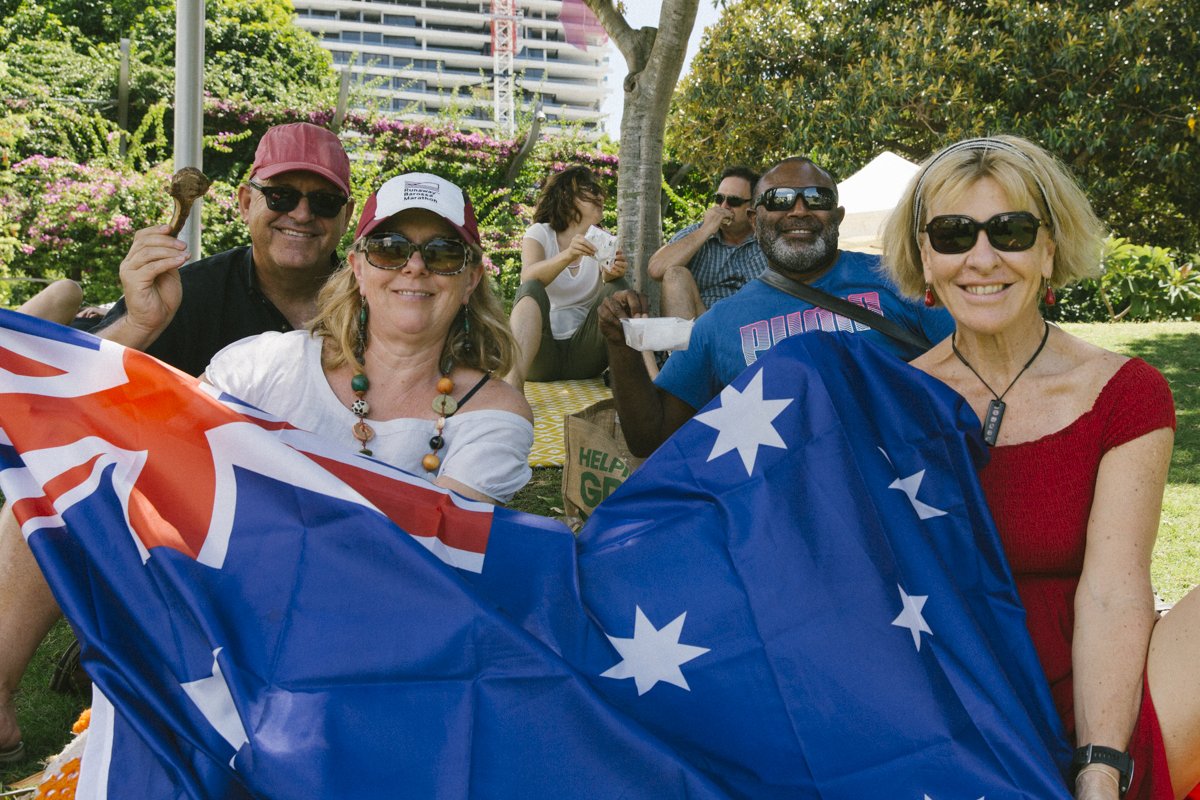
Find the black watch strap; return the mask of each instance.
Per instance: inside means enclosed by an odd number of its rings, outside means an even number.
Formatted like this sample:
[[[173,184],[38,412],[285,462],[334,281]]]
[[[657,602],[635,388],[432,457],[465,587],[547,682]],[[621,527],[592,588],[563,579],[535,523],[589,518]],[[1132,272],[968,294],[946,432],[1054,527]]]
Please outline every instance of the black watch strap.
[[[1076,749],[1072,762],[1072,775],[1077,776],[1080,770],[1088,764],[1097,763],[1111,766],[1119,771],[1119,791],[1123,797],[1128,790],[1134,773],[1134,760],[1129,754],[1109,747],[1090,744]]]

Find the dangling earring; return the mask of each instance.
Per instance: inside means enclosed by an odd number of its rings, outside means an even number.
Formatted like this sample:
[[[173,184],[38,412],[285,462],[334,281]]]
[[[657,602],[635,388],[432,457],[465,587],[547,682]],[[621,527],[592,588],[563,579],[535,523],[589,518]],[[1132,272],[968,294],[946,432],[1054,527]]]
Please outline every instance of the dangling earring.
[[[1056,304],[1056,296],[1052,287],[1048,279],[1044,279],[1045,286],[1044,301],[1046,306],[1052,306]]]
[[[359,365],[363,365],[365,351],[367,344],[368,334],[367,330],[368,326],[369,312],[368,304],[365,297],[360,297],[361,304],[357,322],[356,339],[354,350],[354,355]]]
[[[931,308],[936,305],[936,300],[930,284],[926,283],[924,298],[924,303],[925,307]]]

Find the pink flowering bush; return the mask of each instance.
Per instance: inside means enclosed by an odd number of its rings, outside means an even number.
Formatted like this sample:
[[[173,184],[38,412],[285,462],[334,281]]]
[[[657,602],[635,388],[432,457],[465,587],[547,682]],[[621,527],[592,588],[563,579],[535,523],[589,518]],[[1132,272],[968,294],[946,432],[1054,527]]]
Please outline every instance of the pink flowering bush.
[[[114,300],[120,293],[117,271],[122,254],[128,249],[134,230],[150,221],[166,219],[170,203],[164,189],[169,174],[162,167],[142,176],[106,167],[79,164],[65,159],[37,155],[29,157],[0,172],[0,226],[17,242],[14,248],[0,251],[0,269],[5,275],[53,279],[69,277],[81,282],[90,303]],[[7,303],[18,304],[41,288],[40,283],[9,283]]]
[[[0,163],[0,275],[46,278],[72,277],[82,283],[88,303],[106,302],[120,296],[118,269],[137,229],[167,220],[171,204],[165,190],[172,168],[164,162],[145,170],[146,157],[166,142],[161,120],[134,137],[126,164],[106,152],[101,162],[83,164],[53,155],[27,154],[9,165]],[[615,144],[565,136],[541,137],[525,161],[515,168],[524,138],[509,139],[486,132],[457,129],[450,123],[432,124],[350,112],[342,122],[341,137],[351,157],[355,205],[360,210],[369,192],[396,174],[416,171],[438,173],[462,186],[475,205],[485,251],[485,265],[503,299],[510,301],[519,283],[521,241],[542,184],[547,176],[572,164],[586,164],[605,183],[610,198],[604,223],[615,230],[615,203],[618,161]],[[332,110],[270,107],[208,97],[205,102],[204,171],[215,181],[202,206],[202,254],[210,254],[248,243],[248,233],[237,212],[236,191],[249,173],[258,139],[272,125],[301,121],[330,125]],[[0,282],[0,302],[14,305],[36,292],[40,284]],[[690,210],[704,199],[668,195],[668,205]],[[341,246],[351,243],[355,219]]]

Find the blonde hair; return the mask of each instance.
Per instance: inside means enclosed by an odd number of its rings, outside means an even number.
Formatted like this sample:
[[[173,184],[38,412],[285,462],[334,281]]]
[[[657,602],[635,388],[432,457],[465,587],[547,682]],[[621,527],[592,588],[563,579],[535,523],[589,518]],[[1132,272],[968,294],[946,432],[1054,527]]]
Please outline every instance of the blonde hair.
[[[883,227],[883,263],[900,290],[916,298],[924,292],[925,285],[920,252],[919,229],[927,220],[923,218],[933,198],[955,201],[983,178],[994,179],[1012,204],[1034,208],[1056,246],[1050,283],[1060,287],[1099,273],[1106,231],[1075,179],[1058,159],[1029,140],[1009,135],[964,140],[942,149],[924,162]]]
[[[465,312],[469,318],[469,332],[461,311],[451,323],[439,361],[443,365],[450,359],[455,364],[502,375],[510,371],[515,361],[516,346],[507,318],[486,274],[482,276],[468,299]],[[318,312],[308,326],[313,336],[324,339],[322,363],[326,369],[335,369],[343,365],[356,363],[355,350],[359,317],[363,303],[358,283],[348,260],[327,280],[317,296]],[[464,242],[468,250],[468,270],[482,270],[482,250],[471,242]],[[361,251],[366,236],[352,244],[351,252]]]

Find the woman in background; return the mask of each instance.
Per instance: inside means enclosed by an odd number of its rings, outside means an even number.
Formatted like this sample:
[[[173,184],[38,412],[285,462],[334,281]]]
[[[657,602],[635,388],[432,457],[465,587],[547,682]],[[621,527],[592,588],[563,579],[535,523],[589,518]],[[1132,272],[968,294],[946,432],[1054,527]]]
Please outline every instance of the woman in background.
[[[540,381],[590,378],[599,375],[607,365],[607,351],[598,327],[598,308],[604,299],[618,289],[630,288],[624,277],[627,267],[625,256],[618,250],[611,264],[603,265],[596,260],[597,246],[585,236],[592,226],[601,226],[606,192],[589,169],[575,165],[547,178],[534,212],[535,223],[526,232],[522,244],[521,284],[515,298],[510,319],[518,350],[517,363],[505,379],[522,392],[525,380]]]

